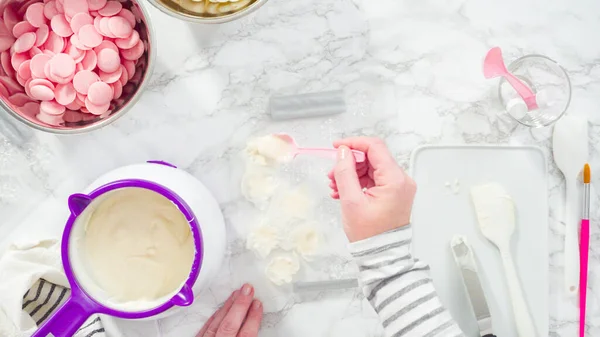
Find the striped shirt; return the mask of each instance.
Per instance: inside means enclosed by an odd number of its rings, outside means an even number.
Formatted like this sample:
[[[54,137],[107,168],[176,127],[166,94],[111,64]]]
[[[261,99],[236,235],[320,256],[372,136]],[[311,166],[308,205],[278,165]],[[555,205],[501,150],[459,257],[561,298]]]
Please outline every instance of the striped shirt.
[[[365,295],[379,316],[387,337],[413,336],[417,337],[454,337],[463,336],[461,330],[441,303],[437,295],[429,274],[429,266],[423,262],[413,258],[410,253],[410,246],[412,238],[412,231],[409,225],[395,230],[370,238],[350,244],[350,251],[357,263],[360,271],[359,277]]]

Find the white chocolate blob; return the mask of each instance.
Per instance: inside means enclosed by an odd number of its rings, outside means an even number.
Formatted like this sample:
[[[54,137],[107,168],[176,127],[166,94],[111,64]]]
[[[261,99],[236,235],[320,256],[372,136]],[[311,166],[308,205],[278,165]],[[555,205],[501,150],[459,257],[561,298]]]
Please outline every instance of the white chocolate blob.
[[[280,243],[280,239],[278,233],[276,229],[267,225],[261,225],[257,227],[248,235],[246,243],[246,247],[251,250],[257,253],[257,255],[264,259],[270,254],[272,250],[278,247]]]
[[[273,171],[264,167],[251,164],[247,164],[245,173],[242,178],[241,189],[242,195],[260,209],[264,209],[276,190],[279,184],[277,179]]]
[[[311,216],[314,203],[308,190],[304,185],[299,187],[287,190],[280,194],[278,193],[271,204],[270,213],[277,215],[277,217],[284,220],[293,219],[306,219]]]
[[[319,233],[314,225],[310,224],[306,225],[303,225],[296,228],[291,232],[291,241],[293,244],[295,250],[305,259],[309,259],[317,253],[321,243],[321,239]]]
[[[286,142],[280,138],[274,135],[269,135],[256,138],[247,143],[246,152],[251,161],[259,165],[266,166],[277,166],[280,164],[291,160],[292,149],[293,151],[292,145]]]
[[[497,183],[491,183],[472,187],[471,194],[474,206],[482,233],[487,237],[501,235],[504,233],[513,233],[515,226],[515,206],[513,201],[506,191],[503,186]]]
[[[297,257],[292,255],[286,255],[282,256],[278,256],[273,258],[267,266],[266,271],[267,276],[270,281],[277,285],[281,285],[291,283],[295,274],[299,271],[300,267],[299,261]]]

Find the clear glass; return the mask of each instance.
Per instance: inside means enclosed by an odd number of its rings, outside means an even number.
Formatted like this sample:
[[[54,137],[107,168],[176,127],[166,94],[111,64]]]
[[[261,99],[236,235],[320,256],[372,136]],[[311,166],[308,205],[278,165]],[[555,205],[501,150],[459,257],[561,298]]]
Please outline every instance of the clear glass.
[[[530,127],[543,127],[551,125],[564,115],[570,103],[571,97],[571,83],[565,70],[555,61],[545,56],[539,55],[527,55],[516,60],[508,66],[508,70],[531,88],[535,94],[539,108],[531,111],[527,111],[525,104],[511,85],[503,77],[500,82],[498,92],[501,104],[505,109],[507,114],[520,124]]]

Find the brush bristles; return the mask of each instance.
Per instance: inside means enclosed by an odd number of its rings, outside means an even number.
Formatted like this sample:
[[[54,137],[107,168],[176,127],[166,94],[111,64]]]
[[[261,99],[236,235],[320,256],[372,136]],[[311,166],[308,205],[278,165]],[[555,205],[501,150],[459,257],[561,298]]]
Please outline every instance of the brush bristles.
[[[589,184],[591,181],[591,170],[589,164],[585,164],[584,169],[584,175],[583,173],[584,179],[584,183]]]

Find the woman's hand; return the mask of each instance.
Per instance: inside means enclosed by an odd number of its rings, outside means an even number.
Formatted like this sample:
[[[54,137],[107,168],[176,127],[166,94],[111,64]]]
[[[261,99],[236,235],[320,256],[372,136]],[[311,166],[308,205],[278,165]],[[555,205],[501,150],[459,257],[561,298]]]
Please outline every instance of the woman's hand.
[[[408,224],[416,191],[416,184],[398,165],[390,153],[384,142],[380,139],[359,137],[340,140],[333,143],[338,150],[338,161],[333,171],[329,174],[332,197],[341,201],[342,217],[346,234],[351,242],[362,240]],[[356,163],[350,149],[365,152],[367,159],[364,163]]]
[[[239,290],[234,291],[222,307],[213,314],[205,324],[196,337],[257,337],[260,326],[263,316],[263,310],[262,303],[258,300],[254,298],[254,290],[251,285],[246,284]]]

